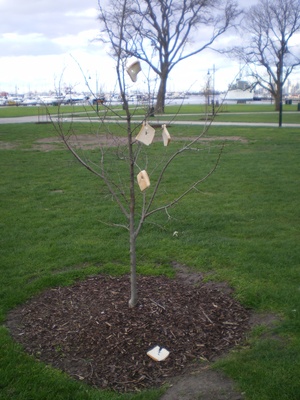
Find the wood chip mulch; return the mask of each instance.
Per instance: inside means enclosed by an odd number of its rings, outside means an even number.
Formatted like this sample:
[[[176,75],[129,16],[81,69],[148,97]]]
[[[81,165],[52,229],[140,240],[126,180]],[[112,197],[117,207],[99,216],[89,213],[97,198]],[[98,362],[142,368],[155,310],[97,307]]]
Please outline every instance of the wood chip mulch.
[[[77,283],[70,287],[61,287],[48,290],[10,313],[7,321],[7,325],[14,339],[22,344],[25,350],[39,359],[64,371],[73,377],[96,387],[115,390],[121,392],[135,391],[162,385],[169,379],[182,373],[188,367],[202,360],[211,360],[239,343],[249,328],[249,312],[245,309],[217,284],[199,282],[195,284],[184,280],[178,276],[173,279],[162,276],[142,276],[138,277],[139,303],[135,308],[128,308],[128,302],[130,295],[130,281],[128,276],[117,277],[99,275]],[[165,361],[157,362],[147,356],[147,351],[157,345],[165,348],[171,353]]]

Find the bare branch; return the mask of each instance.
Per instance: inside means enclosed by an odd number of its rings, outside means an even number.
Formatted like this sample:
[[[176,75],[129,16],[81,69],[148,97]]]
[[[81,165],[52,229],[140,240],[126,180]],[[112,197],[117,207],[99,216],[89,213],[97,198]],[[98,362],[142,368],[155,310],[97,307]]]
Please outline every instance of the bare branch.
[[[275,100],[276,109],[278,110],[281,101],[282,87],[294,69],[300,66],[300,59],[299,55],[292,51],[292,47],[289,44],[292,37],[300,31],[300,4],[298,0],[259,0],[257,4],[251,7],[247,13],[243,23],[242,28],[245,33],[245,37],[243,48],[235,49],[234,52],[238,57],[251,66],[251,75],[256,81],[256,83],[271,93]]]
[[[116,147],[100,144],[97,159],[92,151],[85,156],[84,149],[78,150],[72,140],[77,138],[73,118],[67,126],[59,115],[57,121],[51,120],[57,133],[67,148],[79,163],[101,180],[126,219],[126,223],[108,224],[110,226],[116,226],[127,230],[129,234],[129,244],[131,295],[129,302],[130,307],[137,305],[137,263],[136,240],[145,221],[154,214],[162,210],[166,211],[167,219],[171,218],[168,209],[179,202],[192,191],[198,191],[198,186],[212,175],[218,166],[224,146],[223,144],[212,167],[204,176],[195,178],[180,192],[174,195],[174,199],[161,206],[154,207],[154,201],[158,194],[163,178],[168,172],[172,162],[182,154],[191,151],[198,157],[199,152],[195,150],[197,143],[210,128],[212,121],[208,121],[203,130],[194,138],[179,148],[165,150],[162,159],[156,162],[152,158],[149,148],[136,140],[134,135],[139,123],[133,121],[133,114],[129,104],[127,95],[128,89],[126,67],[128,57],[133,54],[146,61],[150,66],[155,65],[149,55],[159,58],[157,70],[163,83],[159,90],[165,91],[168,74],[174,65],[190,55],[185,51],[190,35],[201,25],[212,28],[212,39],[207,42],[211,43],[231,26],[238,11],[235,3],[231,0],[159,0],[155,2],[148,0],[141,2],[137,0],[114,0],[106,7],[99,0],[100,20],[103,25],[116,62],[116,73],[119,91],[122,101],[122,110],[120,114],[104,104],[104,116],[96,109],[94,114],[101,126],[108,132],[107,137],[112,137],[117,141],[114,131],[115,123],[123,130],[123,144],[117,143]],[[136,173],[146,168],[152,168],[158,176],[151,189],[149,198],[146,191],[137,195]],[[87,113],[87,120],[94,129],[94,118]],[[147,49],[150,40],[154,41],[150,54]],[[144,121],[149,117],[149,111],[145,110]],[[197,51],[203,50],[207,44],[202,44]],[[216,8],[223,11],[222,16],[216,12]],[[97,125],[95,136],[100,132]]]
[[[138,1],[140,0],[112,0],[108,7],[101,7],[99,1],[100,16],[99,18],[106,31],[113,48],[117,47],[121,55],[133,56],[147,63],[153,71],[159,75],[160,85],[157,96],[156,110],[160,113],[164,111],[166,87],[169,73],[179,62],[203,51],[212,45],[219,36],[235,26],[235,21],[241,14],[236,2],[232,0],[158,0],[154,2],[150,0]],[[204,33],[204,41],[199,40],[189,48],[189,44],[195,36],[201,37],[201,28]],[[119,15],[122,8],[122,16]],[[119,33],[122,32],[122,39]]]
[[[206,176],[205,176],[201,178],[195,182],[186,190],[179,196],[175,199],[169,203],[163,206],[162,206],[150,211],[146,214],[145,213],[145,218],[146,218],[155,213],[162,210],[166,210],[176,204],[187,195],[197,187],[198,185],[206,180],[213,174],[217,167],[219,163],[224,146],[224,144],[223,144],[220,151],[217,159],[216,162],[213,167]]]

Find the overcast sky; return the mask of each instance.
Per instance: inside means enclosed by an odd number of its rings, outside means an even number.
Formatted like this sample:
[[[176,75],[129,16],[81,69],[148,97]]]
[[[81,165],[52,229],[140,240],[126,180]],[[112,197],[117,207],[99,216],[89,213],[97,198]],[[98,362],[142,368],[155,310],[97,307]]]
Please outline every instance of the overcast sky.
[[[58,86],[60,81],[67,85],[76,85],[78,92],[85,89],[83,73],[90,78],[89,82],[94,90],[98,81],[98,88],[107,91],[113,90],[115,82],[114,62],[107,54],[108,49],[103,46],[100,42],[94,41],[99,32],[98,11],[98,0],[63,0],[59,1],[41,0],[0,0],[0,13],[1,17],[0,32],[0,91],[4,91],[23,93],[29,91],[46,91]],[[208,72],[215,64],[215,84],[217,89],[225,90],[235,77],[239,70],[239,63],[207,51],[202,54],[189,59],[175,67],[170,76],[168,90],[180,91],[188,89],[199,90],[203,87]],[[239,0],[239,6],[255,4],[256,0]],[[228,34],[223,40],[229,42],[233,38]]]

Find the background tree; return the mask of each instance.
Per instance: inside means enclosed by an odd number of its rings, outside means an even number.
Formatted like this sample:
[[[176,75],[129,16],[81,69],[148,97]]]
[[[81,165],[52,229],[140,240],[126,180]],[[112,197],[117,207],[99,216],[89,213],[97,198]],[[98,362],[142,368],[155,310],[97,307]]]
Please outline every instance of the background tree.
[[[209,149],[210,162],[203,167],[200,160],[204,146],[199,143],[200,138],[207,132],[209,125],[199,128],[201,130],[191,139],[184,139],[184,142],[174,140],[169,147],[161,140],[148,145],[136,137],[148,122],[148,112],[146,108],[141,115],[141,109],[129,106],[127,95],[128,84],[133,85],[126,71],[127,60],[122,47],[123,35],[128,20],[125,6],[120,12],[118,25],[120,41],[115,43],[115,35],[110,31],[116,64],[117,80],[122,99],[123,106],[121,110],[106,104],[102,105],[102,110],[95,110],[95,115],[91,116],[89,109],[87,115],[90,126],[88,130],[100,142],[97,146],[98,151],[89,151],[80,146],[80,141],[72,120],[69,124],[61,115],[57,120],[52,120],[58,134],[67,147],[81,164],[100,179],[123,215],[114,225],[126,229],[129,234],[129,239],[131,279],[131,296],[129,302],[129,307],[134,307],[138,302],[137,287],[137,258],[136,244],[137,238],[146,219],[161,211],[165,211],[169,217],[168,210],[191,192],[197,190],[197,186],[211,175],[217,167],[221,154],[222,147],[217,146]],[[185,154],[191,159],[195,156],[195,167],[192,172],[187,169],[185,182],[180,183],[172,195],[166,195],[166,187],[164,187],[164,179],[167,174],[176,174],[176,168],[171,165],[181,160],[180,166],[184,171],[184,160],[180,158]],[[137,181],[137,175],[147,169],[151,184],[146,190],[141,190]],[[162,129],[166,129],[166,121],[159,125],[158,135],[162,136]],[[144,136],[148,136],[151,128],[148,124]],[[133,118],[137,112],[140,120]],[[98,118],[94,126],[94,117]]]
[[[300,31],[300,0],[259,0],[258,4],[251,7],[246,14],[242,26],[243,35],[245,39],[242,46],[235,49],[236,53],[240,59],[244,60],[250,66],[250,74],[254,79],[254,84],[259,85],[270,93],[275,100],[276,111],[280,110],[282,99],[282,89],[288,78],[296,67],[300,66],[299,49],[297,46],[293,47],[290,43],[293,36]]]
[[[230,0],[113,0],[108,3],[98,0],[100,14],[99,18],[104,29],[101,37],[103,41],[108,40],[115,47],[118,43],[125,55],[134,57],[146,62],[155,73],[159,76],[160,82],[157,95],[156,108],[157,113],[164,111],[167,82],[170,72],[179,62],[205,50],[211,46],[216,40],[220,36],[233,26],[240,12],[235,1]],[[125,18],[121,38],[120,31],[121,12]]]

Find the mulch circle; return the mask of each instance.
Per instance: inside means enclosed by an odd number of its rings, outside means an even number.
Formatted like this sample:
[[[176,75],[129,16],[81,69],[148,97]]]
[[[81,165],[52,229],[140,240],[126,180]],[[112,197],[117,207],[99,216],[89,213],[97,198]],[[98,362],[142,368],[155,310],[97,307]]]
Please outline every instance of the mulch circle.
[[[160,386],[201,360],[208,361],[223,353],[240,342],[249,328],[250,313],[231,297],[222,285],[185,280],[180,275],[173,279],[163,276],[138,276],[139,302],[135,308],[129,308],[130,286],[129,276],[117,276],[98,275],[77,283],[70,287],[59,287],[48,290],[10,313],[6,322],[14,339],[22,344],[26,352],[82,381],[99,388],[110,389],[121,392],[135,391]],[[147,355],[147,351],[157,345],[165,348],[171,353],[165,361],[156,362]]]

